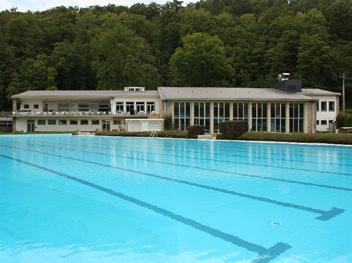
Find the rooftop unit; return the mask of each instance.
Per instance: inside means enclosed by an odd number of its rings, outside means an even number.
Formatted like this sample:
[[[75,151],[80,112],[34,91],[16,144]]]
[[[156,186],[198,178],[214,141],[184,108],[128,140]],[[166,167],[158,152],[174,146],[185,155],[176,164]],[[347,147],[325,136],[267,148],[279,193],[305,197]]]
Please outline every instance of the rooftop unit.
[[[289,93],[294,93],[301,92],[302,90],[302,81],[300,80],[289,80],[290,73],[282,73],[278,75],[278,82],[274,83],[272,87],[281,91]]]

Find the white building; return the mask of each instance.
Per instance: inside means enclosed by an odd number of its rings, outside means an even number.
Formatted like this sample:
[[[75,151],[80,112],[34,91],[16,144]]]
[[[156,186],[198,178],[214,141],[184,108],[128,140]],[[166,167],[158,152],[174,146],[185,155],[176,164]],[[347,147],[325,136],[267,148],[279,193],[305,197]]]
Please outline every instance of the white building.
[[[303,89],[302,93],[317,100],[316,103],[316,131],[322,132],[329,131],[332,125],[336,122],[336,118],[339,112],[339,96],[342,94],[338,93],[319,89]]]
[[[335,120],[339,106],[338,102],[339,94],[318,89],[301,89],[300,81],[290,80],[280,81],[274,88],[234,88],[212,87],[160,87],[156,90],[146,90],[142,87],[128,87],[123,91],[99,90],[89,91],[85,90],[69,91],[29,91],[12,96],[13,100],[13,106],[14,130],[19,131],[108,131],[112,130],[147,131],[155,131],[163,129],[163,117],[168,114],[172,116],[174,129],[181,130],[187,130],[190,125],[203,125],[209,133],[219,133],[219,123],[228,120],[244,120],[248,122],[249,130],[256,131],[286,133],[311,133],[328,130],[328,123]]]

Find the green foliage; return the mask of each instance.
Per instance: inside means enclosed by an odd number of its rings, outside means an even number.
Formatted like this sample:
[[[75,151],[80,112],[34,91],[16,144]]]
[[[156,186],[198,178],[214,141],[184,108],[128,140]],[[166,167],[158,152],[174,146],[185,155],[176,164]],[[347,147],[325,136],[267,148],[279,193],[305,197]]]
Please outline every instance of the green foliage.
[[[164,130],[171,130],[172,128],[172,124],[173,120],[172,119],[172,115],[165,115],[164,118]]]
[[[170,65],[174,85],[185,86],[225,86],[229,84],[227,80],[231,75],[232,69],[230,64],[230,60],[226,58],[224,45],[218,36],[210,36],[210,35],[203,33],[194,33],[184,37],[183,42],[183,47],[178,47],[171,58]]]
[[[342,72],[352,76],[352,0],[295,0],[289,5],[286,0],[203,0],[186,6],[180,1],[175,0],[162,5],[152,3],[148,5],[136,3],[130,7],[110,5],[102,7],[98,6],[88,8],[60,7],[41,12],[18,12],[14,10],[0,12],[0,109],[9,109],[11,104],[8,95],[30,89],[119,89],[127,85],[141,85],[151,89],[161,85],[228,86],[270,87],[279,72],[288,71],[294,77],[303,79],[303,84],[307,87],[318,87],[337,91],[341,85],[340,76]],[[347,80],[348,105],[352,104],[351,81]]]
[[[221,135],[220,137],[223,139],[235,139],[237,138],[248,131],[249,130],[247,121],[227,121],[225,122],[221,122],[219,126]]]
[[[352,114],[347,112],[345,115],[341,114],[338,115],[336,119],[336,122],[337,128],[346,127],[352,127]]]
[[[198,135],[203,135],[205,130],[205,127],[203,126],[197,125],[193,125],[195,126],[190,126],[188,129],[188,137],[191,138],[198,138]]]

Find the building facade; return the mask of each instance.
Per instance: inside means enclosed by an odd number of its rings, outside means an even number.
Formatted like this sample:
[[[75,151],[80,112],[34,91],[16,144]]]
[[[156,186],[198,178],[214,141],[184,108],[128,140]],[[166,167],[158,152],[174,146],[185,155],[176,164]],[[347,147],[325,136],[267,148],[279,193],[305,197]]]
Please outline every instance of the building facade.
[[[192,87],[160,87],[154,91],[146,90],[142,87],[128,87],[123,91],[29,91],[13,96],[13,105],[14,131],[72,131],[129,130],[134,131],[145,130],[162,130],[162,118],[166,115],[172,115],[174,130],[187,130],[190,125],[203,125],[209,133],[219,133],[219,123],[229,120],[244,120],[248,122],[249,130],[261,132],[296,133],[314,133],[319,126],[317,117],[321,110],[321,104],[326,98],[328,110],[330,106],[334,111],[329,112],[329,119],[335,119],[338,112],[338,98],[339,94],[317,89],[302,89],[286,91],[274,88],[232,88],[210,87],[206,88]],[[330,102],[334,101],[334,106]]]

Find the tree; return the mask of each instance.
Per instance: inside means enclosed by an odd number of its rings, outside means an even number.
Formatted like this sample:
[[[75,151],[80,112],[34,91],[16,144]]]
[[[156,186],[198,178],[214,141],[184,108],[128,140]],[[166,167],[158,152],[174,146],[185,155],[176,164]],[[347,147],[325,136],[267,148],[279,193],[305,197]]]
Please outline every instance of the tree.
[[[337,78],[335,70],[335,62],[333,57],[331,51],[330,47],[320,37],[316,35],[308,35],[306,34],[301,36],[300,45],[298,49],[298,76],[302,78],[306,86],[315,87],[329,87],[330,81],[331,79],[335,79]]]
[[[95,71],[99,89],[121,89],[125,86],[137,85],[140,86],[146,86],[149,88],[156,88],[159,78],[157,70],[154,64],[154,59],[150,52],[148,45],[145,43],[144,39],[138,36],[132,31],[121,25],[117,24],[114,28],[100,33],[93,39],[91,44],[93,55],[93,60],[92,64]]]
[[[193,33],[195,34],[188,35],[183,38],[183,47],[178,47],[173,55],[171,56],[170,67],[174,85],[185,86],[225,86],[229,84],[229,81],[232,70],[229,59],[225,55],[225,49],[223,43],[218,36],[210,36],[210,35],[203,33]]]
[[[49,65],[49,57],[45,55],[39,55],[34,59],[30,58],[25,60],[21,65],[18,71],[13,74],[8,93],[9,93],[9,96],[18,93],[28,90],[41,90],[56,89],[56,85],[55,78],[57,74],[55,68]]]

